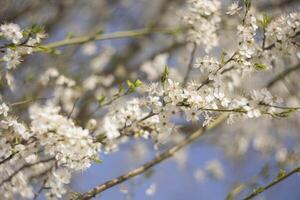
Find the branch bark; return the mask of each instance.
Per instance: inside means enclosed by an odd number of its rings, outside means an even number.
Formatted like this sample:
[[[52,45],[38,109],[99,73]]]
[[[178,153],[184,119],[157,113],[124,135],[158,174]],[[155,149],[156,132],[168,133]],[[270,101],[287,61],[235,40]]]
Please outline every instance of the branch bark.
[[[197,47],[196,41],[195,43],[194,41],[193,45],[189,61],[187,71],[182,84],[184,85],[182,86],[186,86],[188,80],[190,75],[191,70],[192,70],[194,58],[196,53]]]
[[[273,87],[276,83],[283,79],[290,74],[295,71],[299,70],[300,68],[300,63],[298,63],[298,64],[284,71],[278,75],[267,84],[268,89],[269,88]]]
[[[130,171],[125,174],[103,183],[84,193],[77,197],[77,200],[87,200],[92,198],[104,191],[130,179],[145,172],[152,167],[171,157],[177,152],[189,144],[195,141],[207,131],[212,129],[221,124],[227,118],[228,114],[223,113],[211,124],[205,128],[201,128],[197,130],[182,141],[158,155],[152,160],[148,162],[137,168]],[[270,89],[274,83],[284,78],[287,75],[279,75],[272,80],[273,84],[268,83],[266,87]],[[283,177],[271,184],[267,185],[265,190],[271,187],[289,176],[295,172],[292,171],[286,175],[287,177]],[[286,70],[284,74],[288,74],[296,70],[293,68],[300,68],[300,62],[297,66],[290,68],[287,73]],[[259,194],[258,192],[255,196]],[[299,171],[300,169],[296,170]],[[250,194],[253,195],[255,194]]]
[[[270,183],[265,186],[258,189],[252,192],[251,194],[244,198],[244,200],[249,200],[264,192],[275,185],[281,182],[290,176],[296,173],[300,172],[300,166],[298,166],[298,167],[294,169],[290,172],[284,175],[277,178]]]
[[[196,131],[180,142],[174,146],[166,150],[160,154],[158,155],[152,160],[148,162],[137,168],[130,171],[125,174],[108,181],[95,187],[87,192],[84,193],[80,195],[77,199],[78,200],[86,200],[90,199],[94,197],[98,194],[106,190],[127,180],[141,174],[145,172],[152,167],[171,157],[172,156],[177,152],[189,144],[195,141],[207,131],[212,129],[223,122],[227,118],[228,114],[222,114],[212,123],[207,127],[205,128],[201,128]]]
[[[83,36],[75,37],[68,39],[66,39],[59,41],[51,43],[45,44],[44,47],[51,49],[66,46],[86,43],[92,41],[96,41],[114,39],[127,38],[132,37],[136,37],[148,35],[156,33],[171,35],[176,34],[182,32],[187,29],[184,27],[175,27],[171,28],[154,28],[156,29],[150,28],[145,28],[132,30],[116,32],[103,34],[101,33],[90,36]],[[38,49],[34,51],[39,51]]]

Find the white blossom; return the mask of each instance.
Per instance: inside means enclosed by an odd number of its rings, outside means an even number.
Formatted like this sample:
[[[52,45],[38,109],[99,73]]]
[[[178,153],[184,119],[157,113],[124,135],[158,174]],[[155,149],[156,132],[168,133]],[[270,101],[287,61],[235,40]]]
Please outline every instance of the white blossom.
[[[229,15],[234,15],[239,12],[239,11],[243,8],[239,7],[238,2],[234,2],[228,7],[228,11],[225,13]]]
[[[2,116],[7,117],[9,109],[9,107],[4,103],[3,102],[0,106],[0,115],[4,115]]]
[[[21,57],[17,51],[11,49],[7,49],[6,53],[3,58],[4,61],[6,61],[6,68],[9,69],[15,69],[17,65],[19,65],[21,62]]]
[[[20,42],[23,37],[23,35],[21,29],[17,24],[10,23],[8,24],[2,24],[0,27],[0,35],[4,36],[6,39],[11,41],[15,44],[21,43]]]

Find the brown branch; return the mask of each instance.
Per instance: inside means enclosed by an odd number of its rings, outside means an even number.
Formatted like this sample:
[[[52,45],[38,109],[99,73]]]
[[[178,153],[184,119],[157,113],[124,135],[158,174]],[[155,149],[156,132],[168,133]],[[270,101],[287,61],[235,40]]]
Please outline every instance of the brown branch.
[[[150,28],[137,29],[133,30],[116,32],[103,34],[101,33],[89,36],[83,36],[75,37],[51,43],[45,44],[44,47],[51,49],[67,46],[71,45],[82,44],[92,41],[106,40],[113,39],[128,38],[133,37],[137,37],[154,34],[157,33],[168,35],[173,35],[182,32],[186,31],[188,29],[185,27],[173,27],[171,28],[154,28],[156,29]],[[37,51],[41,51],[38,49],[34,50]]]
[[[35,165],[42,163],[44,163],[54,160],[54,158],[52,157],[50,158],[46,158],[48,159],[38,161],[34,163],[29,163],[24,165],[15,171],[13,173],[3,180],[2,181],[0,184],[0,188],[4,183],[8,182],[16,175],[21,171],[25,169],[29,168]]]
[[[89,191],[82,194],[76,199],[81,200],[86,200],[90,199],[94,197],[98,194],[106,190],[127,180],[141,174],[145,172],[152,167],[171,157],[172,156],[177,152],[189,144],[195,141],[201,136],[208,130],[212,129],[223,122],[227,117],[227,115],[226,114],[222,114],[212,123],[206,128],[201,128],[196,131],[180,142],[174,146],[170,148],[158,155],[152,160],[137,168],[133,170],[132,170],[125,174],[99,185]]]
[[[193,66],[193,61],[196,53],[197,47],[196,41],[195,43],[194,41],[193,45],[189,61],[188,66],[188,68],[182,84],[184,85],[182,86],[186,86],[187,82],[189,78],[189,76]]]
[[[268,89],[269,88],[273,87],[276,83],[283,79],[290,74],[295,71],[299,70],[300,68],[300,63],[298,63],[298,64],[284,71],[271,80],[267,85]]]
[[[251,194],[244,198],[244,200],[249,200],[253,198],[262,193],[268,189],[281,182],[290,176],[299,172],[300,170],[300,166],[298,166],[298,167],[294,169],[290,172],[282,176],[280,176],[267,185],[263,187],[261,187],[258,189],[252,192]]]
[[[84,193],[77,197],[77,200],[86,200],[90,199],[94,197],[98,194],[121,183],[126,181],[129,179],[141,174],[145,172],[149,169],[157,164],[158,164],[170,157],[174,155],[175,153],[196,140],[206,132],[206,131],[216,127],[216,126],[220,124],[226,119],[228,115],[223,113],[210,125],[206,128],[201,128],[197,130],[185,139],[174,146],[168,149],[154,158],[154,159],[135,169],[130,171],[127,173],[97,186],[87,192]],[[274,79],[279,80],[285,77],[286,76],[281,76],[279,77]],[[269,88],[273,85],[268,85],[265,87]],[[230,60],[233,58],[229,59]]]
[[[274,43],[270,44],[271,45],[265,47],[263,50],[269,50],[275,47],[276,45],[277,44]],[[293,39],[300,35],[300,31],[299,31],[295,33],[295,35],[288,37],[291,39]],[[283,42],[279,40],[276,42],[281,43]]]

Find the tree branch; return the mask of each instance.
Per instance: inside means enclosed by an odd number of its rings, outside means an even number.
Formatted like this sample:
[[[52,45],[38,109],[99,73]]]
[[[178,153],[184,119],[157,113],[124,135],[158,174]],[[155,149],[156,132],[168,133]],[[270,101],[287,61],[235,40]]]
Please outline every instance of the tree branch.
[[[66,46],[86,43],[92,41],[96,41],[114,39],[127,38],[132,37],[136,37],[148,35],[156,33],[171,35],[179,33],[184,31],[188,28],[184,27],[174,27],[172,28],[154,28],[156,29],[150,28],[145,28],[133,30],[124,31],[109,33],[103,34],[101,33],[90,36],[84,36],[74,37],[69,39],[65,39],[60,41],[49,43],[44,45],[44,47],[51,49]],[[41,51],[37,49],[36,49],[35,51]]]
[[[244,200],[249,200],[264,192],[265,191],[270,188],[284,180],[290,176],[300,171],[300,166],[298,166],[298,167],[294,169],[290,172],[282,176],[280,176],[274,180],[270,183],[263,187],[261,187],[258,189],[252,192],[251,194],[244,198]]]
[[[207,131],[214,128],[218,125],[220,124],[227,118],[228,114],[223,113],[212,123],[206,128],[200,128],[190,135],[185,139],[174,146],[168,149],[157,156],[152,160],[135,169],[132,170],[125,174],[101,184],[86,192],[77,197],[77,200],[86,200],[90,199],[94,197],[98,194],[121,183],[126,181],[129,179],[141,174],[145,172],[149,169],[157,164],[161,163],[163,161],[172,156],[177,152],[189,144],[195,141]],[[281,76],[277,78],[274,79],[278,79],[278,81],[285,77],[286,76]],[[273,85],[268,85],[265,87],[269,88]],[[291,172],[285,176],[289,177]],[[266,190],[267,189],[272,186],[266,186]],[[274,185],[278,182],[276,182],[272,184]],[[294,173],[296,172],[291,171]],[[260,193],[256,194],[257,195]]]
[[[90,199],[94,197],[98,194],[106,190],[127,180],[141,174],[145,172],[152,167],[160,163],[168,158],[172,156],[177,152],[189,144],[195,141],[207,131],[212,129],[223,122],[227,118],[228,114],[221,114],[215,121],[211,123],[208,127],[199,129],[177,144],[158,155],[152,160],[137,168],[133,170],[132,170],[125,174],[99,185],[89,191],[82,194],[76,199],[79,200],[86,200]]]
[[[272,87],[278,82],[293,72],[299,70],[300,68],[300,63],[298,63],[298,64],[284,71],[278,75],[267,84],[267,87],[270,88]]]
[[[182,86],[186,86],[187,82],[189,78],[189,76],[193,66],[193,61],[196,53],[197,47],[196,41],[195,43],[194,41],[193,45],[189,61],[188,66],[188,68],[182,84],[184,85]]]

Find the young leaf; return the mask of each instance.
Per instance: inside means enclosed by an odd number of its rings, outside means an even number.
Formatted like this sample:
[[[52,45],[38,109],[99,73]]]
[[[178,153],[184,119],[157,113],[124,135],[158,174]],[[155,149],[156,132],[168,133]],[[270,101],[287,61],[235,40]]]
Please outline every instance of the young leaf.
[[[141,85],[142,85],[142,83],[138,78],[136,81],[132,82],[129,80],[127,80],[128,89],[128,93],[131,93],[135,91],[135,89]]]
[[[101,106],[104,102],[106,99],[107,98],[103,95],[99,97],[98,100],[98,104]]]
[[[251,6],[251,0],[246,0],[244,1],[245,3],[246,10],[250,10]]]
[[[279,179],[285,176],[286,175],[286,171],[282,169],[281,168],[277,176],[277,179]]]
[[[266,69],[266,65],[261,63],[255,63],[254,65],[257,70],[265,70]]]
[[[166,81],[169,74],[169,70],[168,66],[165,66],[164,72],[163,73],[160,79],[161,83],[164,83]]]
[[[138,78],[134,83],[134,85],[136,88],[142,85],[142,80],[141,82]]]
[[[118,94],[116,95],[121,95],[124,90],[124,87],[121,83],[118,88]]]
[[[258,21],[263,28],[266,29],[269,25],[271,23],[272,19],[271,17],[267,15],[263,15],[263,19],[262,20],[258,20]]]
[[[92,160],[98,164],[102,163],[103,161],[98,158],[95,158]]]

